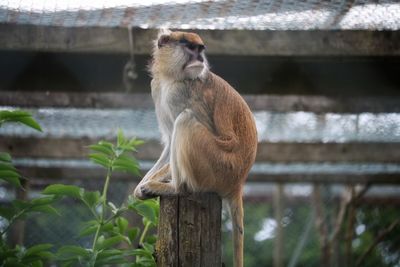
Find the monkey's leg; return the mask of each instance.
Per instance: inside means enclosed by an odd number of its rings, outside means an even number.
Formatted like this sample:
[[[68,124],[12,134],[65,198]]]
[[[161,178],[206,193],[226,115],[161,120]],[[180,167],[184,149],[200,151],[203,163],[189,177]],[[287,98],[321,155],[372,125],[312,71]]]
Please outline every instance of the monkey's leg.
[[[170,153],[170,163],[169,163],[171,174],[171,183],[164,183],[154,180],[146,182],[140,189],[146,194],[159,195],[169,195],[178,193],[180,186],[188,182],[188,176],[190,179],[193,175],[190,171],[189,152],[194,149],[191,146],[191,140],[193,128],[192,127],[196,121],[191,111],[185,110],[176,118],[171,140]]]
[[[234,267],[243,267],[243,249],[244,245],[243,238],[244,234],[243,219],[244,214],[243,211],[243,203],[242,199],[241,192],[234,195],[228,201],[232,223],[233,229],[233,233],[234,255]]]

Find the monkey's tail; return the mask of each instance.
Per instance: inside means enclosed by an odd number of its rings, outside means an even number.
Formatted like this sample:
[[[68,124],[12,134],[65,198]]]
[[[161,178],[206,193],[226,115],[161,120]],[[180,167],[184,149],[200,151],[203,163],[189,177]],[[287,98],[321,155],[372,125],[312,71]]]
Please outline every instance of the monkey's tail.
[[[234,256],[234,267],[243,267],[243,239],[244,233],[243,220],[244,214],[243,209],[242,192],[234,195],[227,200],[229,206],[232,223],[233,229],[233,234]]]

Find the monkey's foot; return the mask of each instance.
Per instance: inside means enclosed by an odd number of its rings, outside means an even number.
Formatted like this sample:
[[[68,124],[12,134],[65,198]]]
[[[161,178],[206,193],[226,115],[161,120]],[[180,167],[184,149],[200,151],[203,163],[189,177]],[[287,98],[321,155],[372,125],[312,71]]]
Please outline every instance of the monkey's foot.
[[[157,195],[152,193],[147,189],[145,185],[141,185],[139,184],[135,189],[133,194],[135,198],[142,200],[144,200],[152,198],[157,197]]]
[[[168,195],[172,195],[176,194],[176,191],[170,182],[166,181],[160,182],[154,181],[150,181],[140,186],[135,191],[139,189],[140,190],[140,194],[139,198],[141,199],[146,198],[152,198],[157,196]]]

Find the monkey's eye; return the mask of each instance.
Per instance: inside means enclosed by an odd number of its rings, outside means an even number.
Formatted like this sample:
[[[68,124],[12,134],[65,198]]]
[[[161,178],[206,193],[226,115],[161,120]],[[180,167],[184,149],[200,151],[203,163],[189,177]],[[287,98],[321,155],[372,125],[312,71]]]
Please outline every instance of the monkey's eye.
[[[181,44],[185,45],[189,43],[188,40],[184,39],[180,39],[179,42]]]
[[[187,43],[186,46],[189,50],[195,50],[197,47],[198,46],[192,43]]]

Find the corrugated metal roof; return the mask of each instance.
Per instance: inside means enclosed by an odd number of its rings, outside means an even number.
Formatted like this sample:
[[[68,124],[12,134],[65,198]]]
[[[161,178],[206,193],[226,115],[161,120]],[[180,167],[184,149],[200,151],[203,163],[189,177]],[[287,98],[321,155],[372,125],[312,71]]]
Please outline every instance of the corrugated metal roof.
[[[350,1],[342,0],[321,1],[311,0],[296,1],[292,0],[252,1],[245,0],[231,1],[202,1],[196,0],[166,1],[162,0],[152,1],[142,4],[137,0],[97,0],[84,2],[75,0],[64,1],[58,0],[27,0],[23,1],[7,0],[0,0],[0,23],[27,24],[53,26],[78,27],[89,26],[116,27],[126,27],[155,28],[164,27],[188,29],[235,29],[258,30],[305,30],[320,29],[324,30],[339,29],[396,30],[400,29],[400,2],[395,0],[354,0]]]

